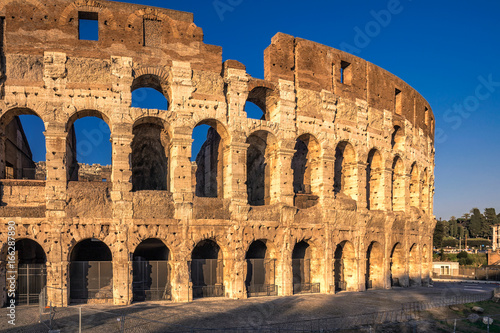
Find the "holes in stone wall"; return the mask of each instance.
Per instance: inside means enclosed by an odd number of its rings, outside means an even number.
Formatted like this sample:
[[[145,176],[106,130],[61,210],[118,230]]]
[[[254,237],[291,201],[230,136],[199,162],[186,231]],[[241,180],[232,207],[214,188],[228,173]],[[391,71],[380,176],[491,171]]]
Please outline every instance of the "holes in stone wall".
[[[149,47],[157,47],[161,46],[162,32],[162,23],[160,20],[145,18],[143,20],[143,45]]]

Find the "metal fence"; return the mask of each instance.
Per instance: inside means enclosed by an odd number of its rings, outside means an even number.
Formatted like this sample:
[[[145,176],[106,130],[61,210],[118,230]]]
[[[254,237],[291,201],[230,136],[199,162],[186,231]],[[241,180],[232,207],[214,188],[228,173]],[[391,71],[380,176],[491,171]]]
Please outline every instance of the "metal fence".
[[[165,261],[133,261],[133,297],[134,301],[169,300],[171,299],[171,289],[169,277],[169,268],[168,261],[164,260]]]
[[[28,305],[33,304],[37,304],[39,300],[39,296],[42,290],[46,284],[46,264],[18,264],[18,278],[16,298],[17,304],[26,304]]]
[[[193,298],[206,297],[224,297],[224,287],[222,281],[222,260],[216,259],[193,259],[190,264],[191,270],[191,276],[193,284]]]
[[[113,278],[112,261],[73,261],[70,265],[70,297],[73,302],[84,302],[90,299],[113,300],[113,295],[112,284]]]

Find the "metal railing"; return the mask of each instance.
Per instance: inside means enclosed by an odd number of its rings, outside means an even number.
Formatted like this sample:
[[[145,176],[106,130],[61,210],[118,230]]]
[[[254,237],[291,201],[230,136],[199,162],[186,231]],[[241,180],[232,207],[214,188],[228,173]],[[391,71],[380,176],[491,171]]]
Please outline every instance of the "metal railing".
[[[320,291],[320,283],[295,283],[297,284],[293,284],[293,292],[294,294],[303,293],[319,293]]]
[[[222,285],[209,285],[205,286],[193,286],[193,297],[195,298],[208,297],[224,297],[224,286]]]
[[[277,286],[273,284],[258,284],[256,285],[251,285],[247,286],[247,294],[249,297],[268,296],[277,296]]]

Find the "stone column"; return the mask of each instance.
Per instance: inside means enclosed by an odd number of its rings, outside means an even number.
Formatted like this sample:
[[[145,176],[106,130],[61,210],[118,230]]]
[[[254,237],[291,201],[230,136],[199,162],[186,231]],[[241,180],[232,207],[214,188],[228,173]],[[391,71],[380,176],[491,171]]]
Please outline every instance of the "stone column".
[[[192,211],[193,193],[191,185],[191,179],[192,175],[191,170],[191,164],[190,160],[192,139],[186,135],[175,137],[174,133],[174,138],[171,140],[169,152],[170,174],[170,189],[173,194],[173,198],[176,210],[175,214],[175,218],[185,220],[192,220]]]
[[[119,219],[132,218],[133,214],[132,201],[132,185],[131,181],[132,173],[130,162],[131,148],[133,137],[130,127],[126,124],[126,128],[130,130],[129,132],[120,134],[115,132],[111,135],[112,147],[112,170],[111,179],[112,183],[111,196],[113,203],[113,217]],[[121,127],[118,123],[115,127]]]
[[[358,161],[357,164],[358,183],[357,185],[358,189],[357,204],[358,211],[362,211],[367,209],[367,198],[366,200],[367,192],[367,178],[366,173],[367,163],[363,161]]]
[[[245,184],[247,175],[246,174],[247,151],[249,144],[237,142],[233,142],[225,147],[223,155],[224,159],[223,163],[224,167],[224,198],[231,198],[233,203],[235,201],[241,204],[247,204],[247,189]]]
[[[61,218],[66,216],[65,210],[66,202],[67,175],[66,156],[66,144],[67,134],[65,131],[64,124],[52,123],[48,123],[45,133],[46,145],[46,216],[49,218],[61,217]]]
[[[269,163],[271,167],[270,192],[270,204],[278,203],[278,202],[288,206],[294,206],[293,177],[293,173],[291,167],[291,161],[296,150],[281,147],[275,150],[273,153],[269,154]]]
[[[324,153],[320,159],[318,173],[318,178],[322,181],[319,186],[319,192],[318,194],[320,203],[325,207],[333,207],[334,197],[334,187],[333,189],[334,181],[334,170],[335,156],[329,151]]]
[[[5,168],[6,164],[5,147],[6,137],[4,129],[1,125],[0,128],[0,179],[5,179],[6,177],[6,173]]]

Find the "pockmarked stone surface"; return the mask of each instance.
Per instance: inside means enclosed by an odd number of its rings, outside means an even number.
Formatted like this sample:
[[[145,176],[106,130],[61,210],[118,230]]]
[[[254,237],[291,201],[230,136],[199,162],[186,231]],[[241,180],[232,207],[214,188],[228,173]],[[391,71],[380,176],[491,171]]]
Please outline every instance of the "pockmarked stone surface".
[[[203,30],[195,25],[191,13],[110,1],[0,0],[0,167],[1,187],[0,222],[0,286],[3,304],[7,301],[7,272],[13,269],[18,275],[19,302],[34,303],[45,287],[47,301],[63,307],[73,302],[129,304],[133,301],[154,300],[185,302],[198,297],[222,297],[234,299],[307,293],[330,293],[422,285],[429,283],[432,253],[434,174],[434,114],[425,99],[402,80],[379,67],[353,55],[317,43],[278,32],[264,52],[265,79],[252,78],[240,62],[233,60],[222,61],[222,47],[203,43]],[[88,166],[77,163],[79,145],[73,124],[82,117],[99,117],[109,126],[112,149],[112,166]],[[43,121],[46,144],[46,164],[34,165],[19,115],[36,115]],[[165,96],[168,106],[165,110],[131,107],[133,90],[152,87]],[[193,129],[200,124],[212,127],[198,155],[192,159]],[[16,259],[10,263],[8,243],[9,221],[15,221]],[[94,23],[95,40],[86,40],[78,29],[87,22]],[[246,104],[251,102],[263,111],[261,119],[248,119]],[[90,130],[87,145],[103,135],[98,128]]]

